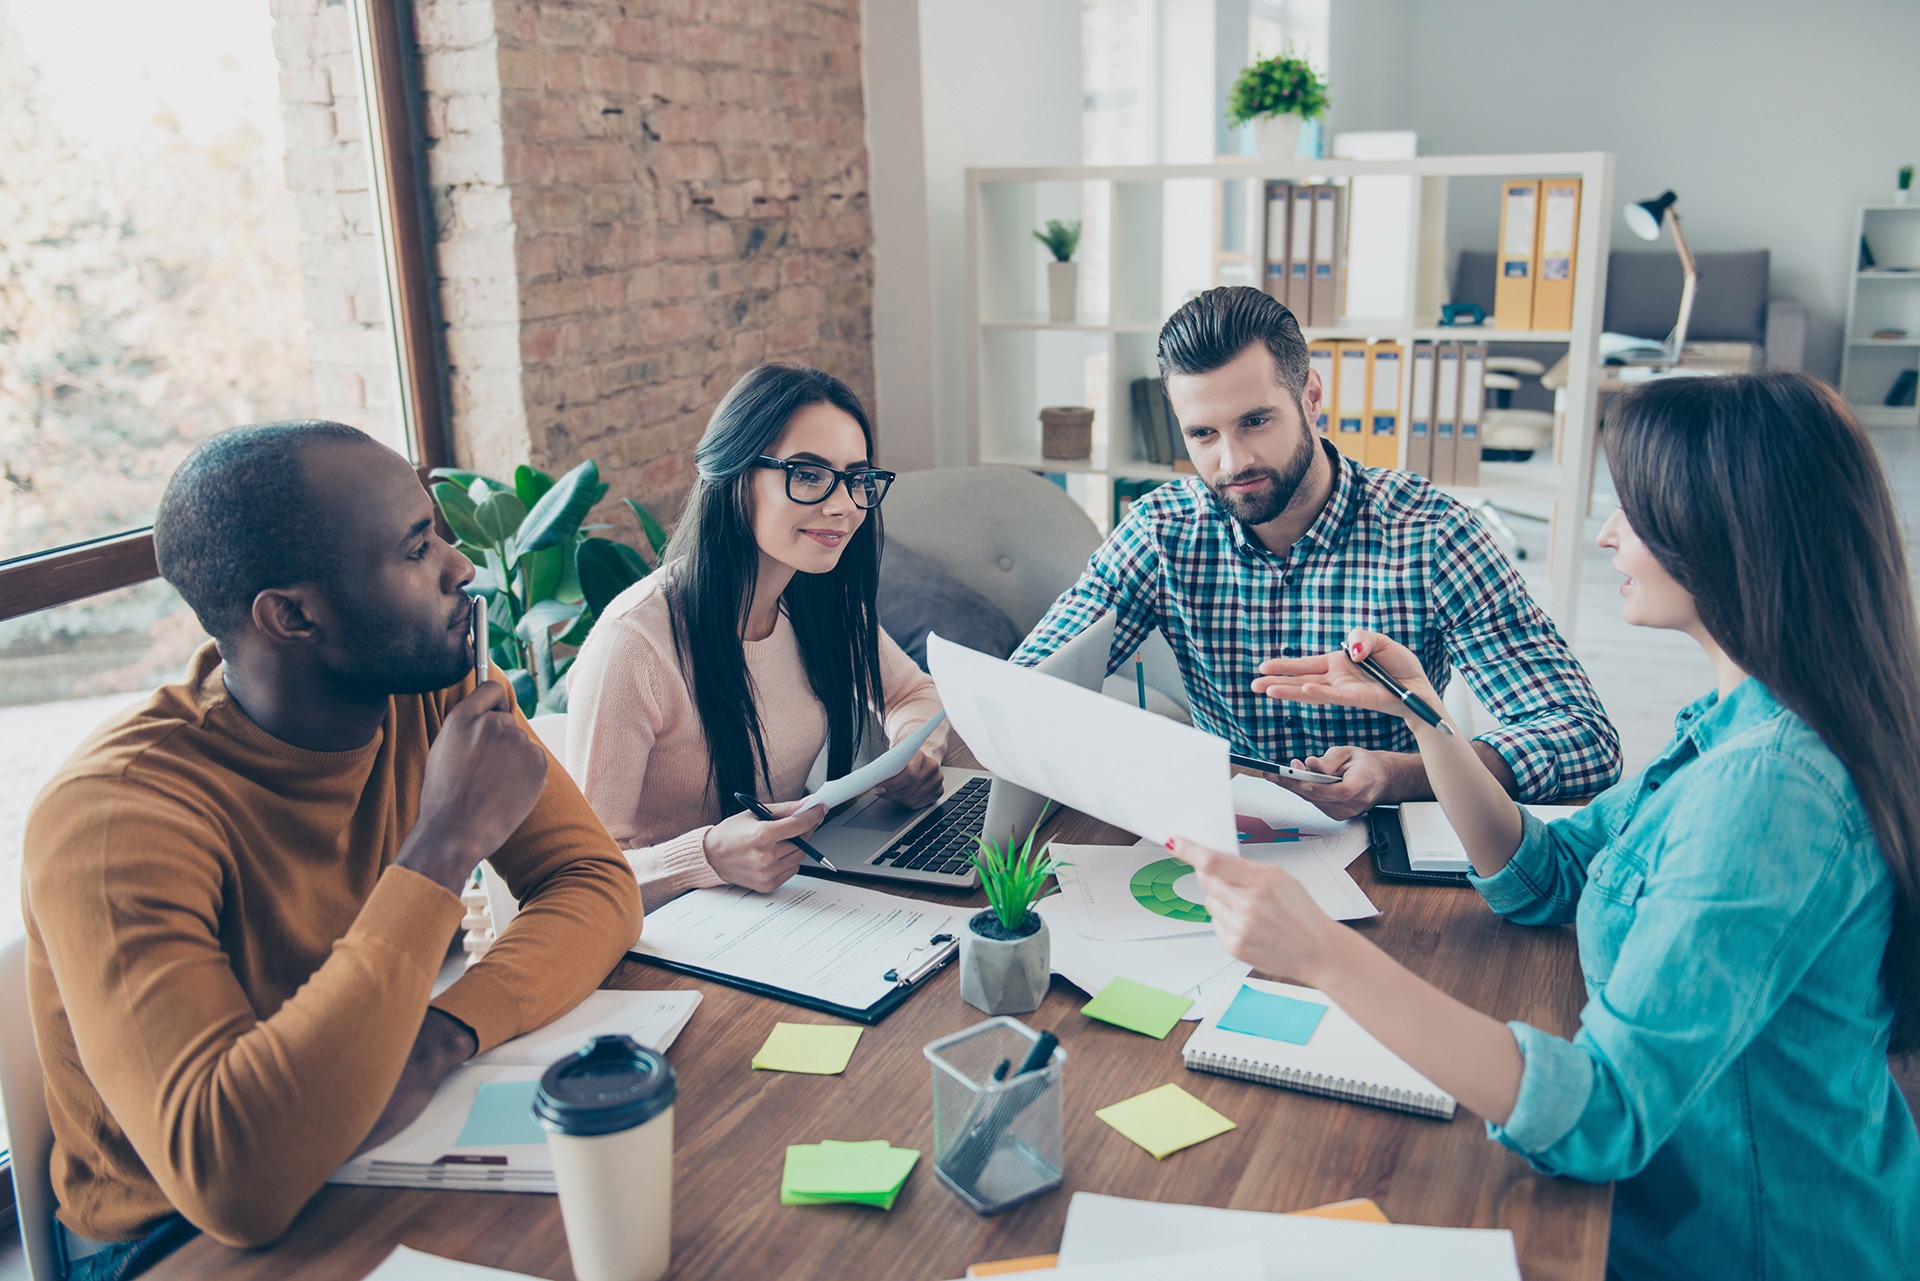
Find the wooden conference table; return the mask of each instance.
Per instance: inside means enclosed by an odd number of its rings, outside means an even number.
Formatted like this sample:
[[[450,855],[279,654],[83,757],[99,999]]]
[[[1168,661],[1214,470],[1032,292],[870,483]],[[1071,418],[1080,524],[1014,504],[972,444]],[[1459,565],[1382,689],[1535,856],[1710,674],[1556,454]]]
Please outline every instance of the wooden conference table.
[[[1179,1054],[1192,1022],[1157,1041],[1081,1016],[1086,997],[1056,976],[1045,1004],[1024,1021],[1056,1031],[1067,1049],[1064,1186],[994,1218],[978,1218],[933,1176],[930,1077],[922,1046],[985,1017],[961,1001],[956,963],[862,1037],[849,1069],[837,1078],[754,1071],[748,1064],[776,1021],[833,1022],[826,1016],[626,960],[607,981],[615,989],[698,987],[705,999],[668,1053],[678,1076],[672,1278],[893,1278],[920,1281],[960,1277],[970,1263],[1056,1251],[1073,1191],[1265,1211],[1287,1211],[1352,1197],[1372,1197],[1395,1223],[1511,1228],[1527,1281],[1600,1281],[1604,1274],[1611,1188],[1536,1175],[1522,1159],[1486,1138],[1482,1121],[1463,1110],[1446,1123],[1186,1070]],[[360,1281],[396,1244],[557,1281],[573,1277],[555,1196],[383,1190],[327,1186],[274,1248],[240,1252],[200,1236],[149,1272],[150,1278],[207,1281]],[[1478,1010],[1571,1035],[1583,997],[1572,931],[1515,927],[1497,919],[1471,890],[1381,881],[1364,855],[1351,870],[1383,915],[1357,926],[1397,958]],[[786,1145],[881,1137],[924,1154],[892,1212],[854,1206],[780,1207],[777,1195]],[[1092,1115],[1097,1109],[1173,1080],[1235,1121],[1239,1128],[1158,1161]],[[1131,844],[1132,838],[1096,820],[1069,812],[1048,833],[1061,842]],[[927,894],[932,900],[983,902],[978,895]]]

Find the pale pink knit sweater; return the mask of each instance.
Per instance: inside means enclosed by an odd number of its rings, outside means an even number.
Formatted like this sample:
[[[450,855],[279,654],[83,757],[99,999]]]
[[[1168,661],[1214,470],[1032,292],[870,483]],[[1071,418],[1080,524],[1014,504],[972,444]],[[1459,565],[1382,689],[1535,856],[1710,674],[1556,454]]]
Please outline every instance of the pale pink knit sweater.
[[[658,573],[629,588],[607,606],[569,673],[568,764],[590,804],[630,859],[649,910],[689,889],[725,884],[702,853],[705,833],[724,814],[709,776],[710,756],[691,688],[676,655],[669,612]],[[792,800],[805,795],[805,780],[827,741],[827,716],[808,684],[795,633],[783,610],[770,637],[743,645],[771,771],[771,800]],[[885,698],[884,725],[890,741],[898,741],[941,708],[933,682],[882,631],[880,657]],[[945,750],[945,725],[931,735],[926,747],[938,757]]]

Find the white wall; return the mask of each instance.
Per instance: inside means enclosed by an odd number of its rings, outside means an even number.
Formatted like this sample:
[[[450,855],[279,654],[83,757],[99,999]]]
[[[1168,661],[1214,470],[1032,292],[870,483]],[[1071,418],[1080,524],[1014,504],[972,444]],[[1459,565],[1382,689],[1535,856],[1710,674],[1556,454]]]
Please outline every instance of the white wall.
[[[1888,198],[1899,164],[1920,161],[1920,78],[1913,59],[1920,46],[1920,5],[1910,0],[1848,0],[1825,6],[1801,0],[1614,0],[1606,5],[1555,0],[1333,0],[1330,72],[1332,129],[1416,129],[1423,154],[1606,150],[1617,155],[1616,191],[1622,203],[1675,189],[1695,251],[1771,249],[1773,292],[1809,306],[1808,368],[1827,379],[1837,378],[1855,204]],[[1492,249],[1498,210],[1490,200],[1476,218],[1463,218],[1456,202],[1449,240]],[[1611,234],[1617,247],[1627,235],[1617,217]]]
[[[891,439],[904,451],[926,451],[943,467],[966,462],[964,170],[969,167],[1079,164],[1081,156],[1080,0],[920,0],[919,17],[926,221],[931,262],[932,407],[926,424],[890,423]],[[882,157],[873,158],[877,175]]]

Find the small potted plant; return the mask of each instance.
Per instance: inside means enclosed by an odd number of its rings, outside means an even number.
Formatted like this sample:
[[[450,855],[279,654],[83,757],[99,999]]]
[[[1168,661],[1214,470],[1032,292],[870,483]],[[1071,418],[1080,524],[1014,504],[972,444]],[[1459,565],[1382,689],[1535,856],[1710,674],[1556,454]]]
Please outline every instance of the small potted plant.
[[[1076,318],[1077,302],[1077,264],[1072,261],[1081,235],[1082,225],[1079,221],[1065,222],[1056,219],[1047,221],[1044,229],[1033,231],[1034,237],[1042,243],[1053,256],[1048,266],[1049,318],[1056,322],[1071,322]]]
[[[1910,198],[1911,186],[1914,174],[1914,165],[1907,164],[1900,167],[1897,172],[1897,186],[1895,196],[1896,203],[1906,204]]]
[[[1253,123],[1257,155],[1264,162],[1282,161],[1296,155],[1303,121],[1318,118],[1329,106],[1326,83],[1304,59],[1293,56],[1290,45],[1278,56],[1261,60],[1245,68],[1231,87],[1227,101],[1227,120],[1234,126]]]
[[[961,940],[961,995],[966,1002],[989,1015],[1026,1013],[1038,1008],[1046,996],[1050,981],[1050,940],[1044,920],[1033,909],[1044,884],[1059,866],[1050,858],[1050,845],[1035,853],[1032,830],[1018,847],[1011,836],[1002,844],[985,837],[975,837],[980,850],[972,856],[990,907],[973,914]]]

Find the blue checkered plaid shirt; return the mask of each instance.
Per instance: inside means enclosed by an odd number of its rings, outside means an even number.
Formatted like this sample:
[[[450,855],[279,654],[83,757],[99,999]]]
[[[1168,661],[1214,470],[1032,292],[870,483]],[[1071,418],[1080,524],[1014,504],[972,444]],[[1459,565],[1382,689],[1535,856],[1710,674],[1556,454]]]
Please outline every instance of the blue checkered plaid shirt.
[[[1119,610],[1108,670],[1120,667],[1155,626],[1167,636],[1182,671],[1195,725],[1229,740],[1236,751],[1285,761],[1320,754],[1339,744],[1398,753],[1417,750],[1402,719],[1365,710],[1278,702],[1249,689],[1261,661],[1337,650],[1355,626],[1376,630],[1414,649],[1435,687],[1444,690],[1455,665],[1501,727],[1479,736],[1505,759],[1519,784],[1520,800],[1536,802],[1595,794],[1617,781],[1621,767],[1618,737],[1578,661],[1471,511],[1415,474],[1367,468],[1336,454],[1334,488],[1323,511],[1293,547],[1277,556],[1251,537],[1196,477],[1161,486],[1143,497],[1097,552],[1076,584],[1058,599],[1011,658],[1019,664],[1036,663],[1109,609]]]

